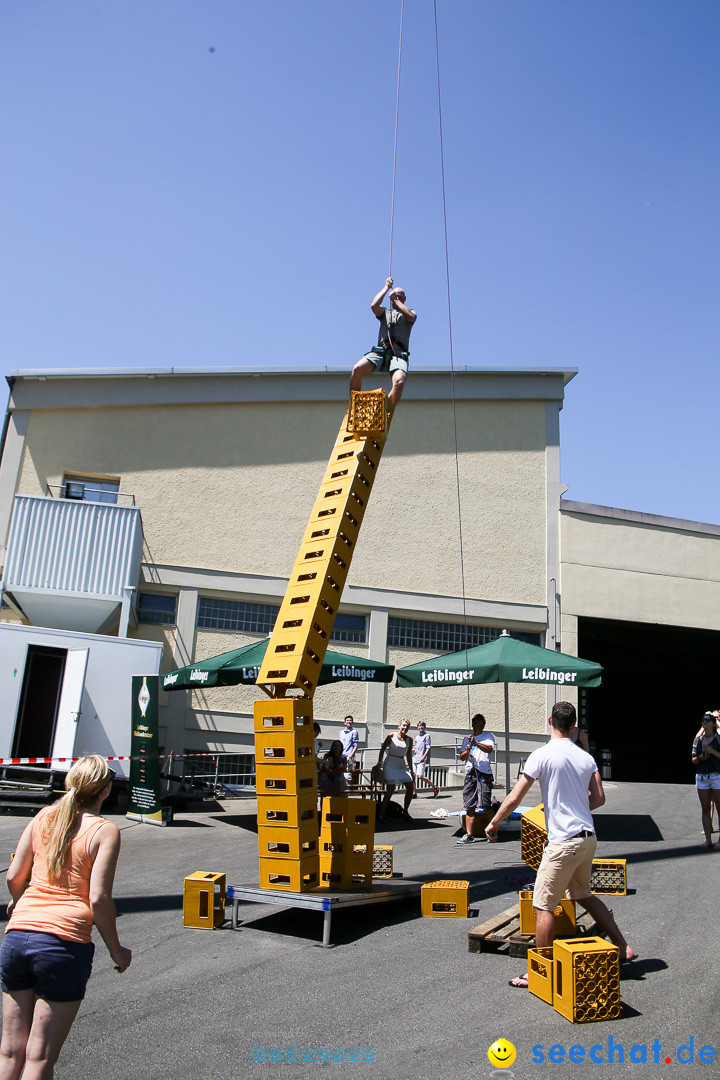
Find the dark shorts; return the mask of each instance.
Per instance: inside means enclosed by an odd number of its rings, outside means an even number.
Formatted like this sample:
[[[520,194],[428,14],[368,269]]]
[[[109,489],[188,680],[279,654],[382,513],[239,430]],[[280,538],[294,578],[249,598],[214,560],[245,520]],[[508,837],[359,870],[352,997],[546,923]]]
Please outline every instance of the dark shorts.
[[[64,1002],[79,1001],[83,999],[92,968],[94,944],[77,942],[63,939],[51,934],[21,930],[11,930],[6,933],[0,948],[0,985],[5,993],[31,989],[38,997],[48,1001]]]
[[[463,793],[463,807],[466,812],[474,813],[479,802],[483,811],[490,811],[493,779],[492,773],[484,773],[473,769],[465,774]]]
[[[393,349],[390,345],[383,345],[377,344],[362,358],[374,364],[376,371],[392,373],[396,370],[402,370],[407,375],[408,371],[409,353],[398,348]]]

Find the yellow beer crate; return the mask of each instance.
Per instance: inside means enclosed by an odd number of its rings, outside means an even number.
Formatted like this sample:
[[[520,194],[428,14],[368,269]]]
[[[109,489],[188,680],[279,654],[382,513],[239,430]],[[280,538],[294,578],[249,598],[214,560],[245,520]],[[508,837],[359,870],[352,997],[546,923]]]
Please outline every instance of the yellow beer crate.
[[[591,889],[593,893],[613,895],[627,895],[627,870],[626,866],[627,860],[623,859],[595,859],[592,864]]]
[[[261,858],[291,859],[300,859],[310,855],[318,853],[319,845],[317,827],[316,823],[312,821],[296,829],[274,826],[258,826],[258,842],[259,854]]]
[[[315,790],[311,789],[297,796],[283,794],[270,794],[265,796],[258,794],[257,807],[258,826],[274,826],[295,829],[310,822],[317,822],[317,799]]]
[[[226,874],[222,873],[197,871],[185,878],[183,892],[183,925],[187,927],[209,929],[215,929],[225,922]]]
[[[469,882],[465,880],[439,880],[424,884],[421,889],[421,913],[423,917],[458,917],[467,918],[468,912]]]
[[[312,700],[303,698],[288,698],[280,700],[276,699],[259,700],[254,703],[254,732],[298,731],[303,730],[313,732],[313,723]]]
[[[571,939],[557,940],[553,943],[554,973],[554,1009],[573,1023],[580,1023],[616,1019],[620,1014],[619,948],[596,936]]]
[[[319,883],[319,856],[316,854],[297,860],[270,858],[260,858],[259,862],[260,872],[260,886],[265,889],[304,892],[317,888]]]
[[[551,1005],[553,1004],[554,982],[554,951],[552,946],[540,948],[529,949],[527,954],[528,968],[528,989],[535,995]]]
[[[574,901],[566,897],[561,899],[560,904],[554,909],[555,923],[555,931],[556,937],[576,936],[576,911]],[[521,935],[536,935],[536,913],[532,903],[533,893],[529,890],[521,890],[519,895],[520,931]]]

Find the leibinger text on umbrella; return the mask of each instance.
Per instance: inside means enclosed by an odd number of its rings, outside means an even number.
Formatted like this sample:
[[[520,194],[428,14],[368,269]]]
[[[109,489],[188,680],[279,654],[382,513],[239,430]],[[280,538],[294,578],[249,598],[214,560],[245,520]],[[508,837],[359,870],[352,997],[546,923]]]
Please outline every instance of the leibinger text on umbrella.
[[[165,676],[163,682],[163,687],[166,687],[172,685],[176,682],[178,677],[178,673],[174,673]]]
[[[557,671],[550,669],[540,668],[528,669],[523,667],[522,677],[522,681],[530,680],[534,680],[546,682],[557,682],[562,684],[574,682],[578,674],[577,672],[569,672]]]
[[[461,682],[471,680],[475,669],[456,671],[445,669],[428,672],[423,671],[421,675],[423,683],[450,682]]]
[[[366,680],[375,678],[376,669],[370,669],[358,668],[353,665],[332,665],[332,676],[337,678]]]

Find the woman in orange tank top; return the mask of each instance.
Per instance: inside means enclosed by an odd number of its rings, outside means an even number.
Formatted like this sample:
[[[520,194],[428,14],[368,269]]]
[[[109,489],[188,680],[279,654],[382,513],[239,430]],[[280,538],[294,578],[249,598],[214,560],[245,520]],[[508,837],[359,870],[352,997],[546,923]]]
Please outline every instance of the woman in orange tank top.
[[[118,972],[125,972],[131,961],[131,951],[120,944],[112,895],[113,880],[120,847],[120,829],[100,816],[100,807],[109,794],[114,774],[102,756],[90,755],[73,764],[65,780],[66,793],[55,805],[41,811],[23,832],[6,878],[12,899],[8,905],[9,922],[0,952],[0,983],[3,993],[3,1023],[0,1047],[0,1080],[46,1080],[53,1076],[54,1065],[81,1004],[92,965],[94,946],[91,940],[92,925],[97,926]]]

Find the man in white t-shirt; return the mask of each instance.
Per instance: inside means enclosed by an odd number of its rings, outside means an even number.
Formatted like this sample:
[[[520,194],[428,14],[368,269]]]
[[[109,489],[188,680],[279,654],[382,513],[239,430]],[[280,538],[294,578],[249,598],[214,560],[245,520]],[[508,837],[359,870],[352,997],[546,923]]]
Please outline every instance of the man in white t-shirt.
[[[533,892],[533,904],[536,916],[536,947],[551,946],[555,935],[554,910],[565,892],[587,910],[610,939],[619,948],[621,961],[634,959],[635,953],[628,945],[607,906],[591,892],[592,861],[597,846],[591,810],[603,806],[605,799],[601,778],[594,759],[574,742],[576,711],[571,703],[557,702],[551,711],[551,741],[530,754],[525,764],[524,773],[486,828],[486,837],[492,841],[497,840],[498,826],[522,801],[535,780],[539,781],[544,806],[548,840],[537,875]],[[527,975],[510,981],[513,986],[527,986]]]
[[[347,715],[344,720],[344,728],[339,734],[339,738],[343,746],[343,753],[346,758],[348,771],[344,774],[347,782],[351,782],[352,778],[351,770],[355,767],[355,756],[359,743],[359,733],[354,727],[354,719],[352,715]]]
[[[486,722],[484,716],[479,713],[472,717],[472,735],[464,737],[459,758],[466,763],[466,767],[463,791],[463,804],[466,820],[466,834],[455,842],[460,845],[468,845],[477,841],[473,834],[475,813],[479,802],[483,812],[490,811],[493,779],[490,758],[495,746],[495,740],[491,733],[484,731]]]

